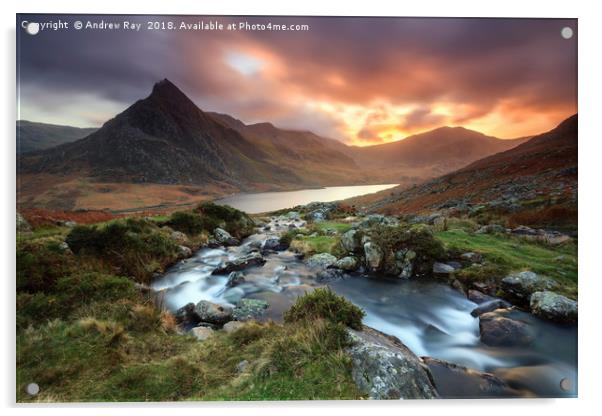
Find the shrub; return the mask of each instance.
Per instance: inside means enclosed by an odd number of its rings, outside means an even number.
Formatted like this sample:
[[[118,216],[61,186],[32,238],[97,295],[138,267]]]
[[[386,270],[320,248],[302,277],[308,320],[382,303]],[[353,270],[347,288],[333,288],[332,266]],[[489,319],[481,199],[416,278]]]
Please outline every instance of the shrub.
[[[75,265],[73,257],[70,253],[60,248],[60,241],[52,239],[42,239],[44,240],[27,241],[19,242],[16,253],[17,273],[17,279],[16,283],[17,291],[24,291],[32,293],[40,291],[46,291],[52,288],[60,277],[70,273]]]
[[[246,237],[253,232],[254,225],[254,221],[245,213],[229,206],[225,205],[218,205],[211,202],[205,202],[198,205],[194,211],[202,214],[201,216],[204,223],[204,228],[208,231],[212,232],[217,227],[224,227],[230,234],[239,239]]]
[[[334,323],[340,323],[355,329],[361,329],[362,325],[362,320],[365,314],[361,309],[350,302],[343,297],[337,295],[328,288],[319,288],[312,292],[306,294],[299,298],[296,302],[284,315],[284,320],[288,323],[302,321],[307,321],[317,319],[324,319]]]
[[[168,225],[175,230],[183,232],[189,235],[195,235],[199,234],[204,230],[208,230],[206,221],[199,215],[192,212],[179,211],[172,214],[167,224]]]

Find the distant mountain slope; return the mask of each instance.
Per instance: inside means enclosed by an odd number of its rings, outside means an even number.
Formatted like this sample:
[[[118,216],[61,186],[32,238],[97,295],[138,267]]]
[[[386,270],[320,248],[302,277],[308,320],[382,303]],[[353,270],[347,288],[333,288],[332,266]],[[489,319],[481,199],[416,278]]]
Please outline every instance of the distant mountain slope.
[[[524,142],[526,138],[511,140],[503,140],[461,127],[442,127],[430,131],[410,136],[400,141],[367,147],[353,147],[352,154],[357,162],[369,168],[402,168],[424,172],[423,176],[432,176],[449,172],[463,167],[472,162],[481,158],[516,146]]]
[[[20,120],[16,121],[17,154],[40,150],[42,150],[66,143],[70,143],[85,137],[98,129],[96,128],[81,128],[43,123],[33,122],[25,120]]]
[[[97,181],[172,184],[202,184],[223,182],[244,189],[253,189],[253,184],[289,186],[305,186],[335,183],[338,178],[327,175],[331,165],[312,165],[312,169],[321,168],[323,176],[303,177],[291,166],[264,146],[245,137],[236,129],[199,109],[187,96],[168,80],[163,80],[155,85],[150,96],[135,103],[122,113],[105,123],[101,128],[84,139],[23,157],[20,161],[20,172],[25,173],[40,173],[64,175],[80,175],[93,178]],[[332,152],[325,156],[340,160],[332,160],[332,165],[340,167],[347,163],[347,171],[352,172],[356,167],[352,160],[343,155]],[[307,160],[315,162],[315,158],[299,155],[301,164]]]
[[[542,199],[575,205],[577,196],[577,147],[578,120],[575,114],[550,131],[534,137],[515,148],[483,158],[459,170],[413,187],[399,187],[365,198],[358,198],[353,202],[365,206],[368,210],[394,213],[414,213],[469,203],[473,204],[487,203],[507,207],[515,204]]]

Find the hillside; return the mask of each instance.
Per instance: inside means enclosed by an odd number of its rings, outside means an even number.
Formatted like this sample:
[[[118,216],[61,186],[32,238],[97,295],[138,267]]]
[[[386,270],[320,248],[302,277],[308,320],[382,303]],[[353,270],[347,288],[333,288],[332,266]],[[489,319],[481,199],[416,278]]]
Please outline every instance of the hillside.
[[[83,128],[34,122],[25,120],[18,120],[16,123],[17,153],[18,154],[47,149],[59,145],[76,141],[85,137],[97,130],[96,128]]]
[[[574,115],[550,131],[536,136],[516,147],[481,159],[457,171],[412,187],[399,187],[364,198],[358,198],[352,201],[370,211],[404,214],[454,207],[464,207],[479,204],[506,211],[517,211],[526,206],[539,204],[576,206],[577,190],[577,138],[578,126],[577,115]]]

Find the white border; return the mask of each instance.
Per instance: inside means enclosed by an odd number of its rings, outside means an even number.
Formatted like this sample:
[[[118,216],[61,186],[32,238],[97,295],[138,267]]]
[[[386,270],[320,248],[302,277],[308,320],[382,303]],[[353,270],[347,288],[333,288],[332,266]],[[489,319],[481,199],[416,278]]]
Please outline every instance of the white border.
[[[600,48],[602,17],[595,1],[543,1],[507,0],[494,2],[467,0],[428,0],[401,2],[374,0],[353,3],[346,1],[305,0],[296,2],[254,0],[224,1],[147,0],[143,1],[104,0],[100,2],[85,2],[73,0],[29,0],[10,4],[2,2],[3,52],[1,68],[4,97],[1,103],[4,133],[2,141],[2,177],[3,193],[1,234],[3,243],[0,250],[4,271],[0,278],[4,284],[2,305],[3,325],[1,392],[3,405],[10,407],[9,412],[31,413],[38,412],[51,415],[78,414],[82,412],[81,405],[40,408],[22,405],[18,411],[14,404],[14,324],[15,288],[14,279],[15,133],[15,13],[82,13],[153,14],[322,15],[524,17],[560,17],[579,18],[579,162],[580,168],[579,199],[580,211],[579,252],[580,298],[579,399],[551,400],[480,400],[416,401],[400,403],[376,402],[189,403],[142,405],[84,405],[86,413],[104,415],[108,413],[127,414],[140,407],[145,414],[160,415],[165,407],[184,413],[264,415],[270,413],[305,416],[309,413],[341,411],[351,415],[363,415],[367,412],[390,413],[411,412],[423,414],[465,415],[469,412],[474,414],[501,415],[544,412],[550,415],[573,415],[594,412],[602,395],[599,389],[601,371],[600,300],[602,276],[599,257],[602,237],[600,208],[602,204],[600,193],[602,178],[600,159],[602,155],[602,119],[600,79],[602,72]]]

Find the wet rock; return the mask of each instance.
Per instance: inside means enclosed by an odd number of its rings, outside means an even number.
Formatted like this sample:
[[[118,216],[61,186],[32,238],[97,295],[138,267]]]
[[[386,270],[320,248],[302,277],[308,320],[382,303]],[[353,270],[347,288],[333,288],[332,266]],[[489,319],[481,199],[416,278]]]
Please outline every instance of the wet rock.
[[[359,260],[355,257],[351,256],[347,256],[340,259],[335,262],[334,267],[335,267],[342,270],[349,271],[356,271],[359,266]]]
[[[261,247],[264,250],[275,250],[279,249],[280,245],[280,238],[276,236],[271,236],[262,242]]]
[[[435,262],[433,265],[433,269],[432,269],[434,274],[448,274],[453,273],[456,269],[452,266],[448,264],[440,262]]]
[[[485,294],[480,291],[472,289],[468,291],[468,299],[477,304],[481,304],[483,303],[494,299],[493,297]]]
[[[244,321],[258,318],[262,315],[269,305],[266,301],[256,299],[242,298],[237,304],[233,311],[233,318],[238,321]]]
[[[479,316],[479,326],[481,337],[481,341],[486,344],[492,346],[526,346],[532,343],[534,339],[534,334],[531,328],[526,323],[503,316],[496,312],[489,312]]]
[[[505,397],[513,397],[518,394],[508,386],[504,381],[492,374],[482,372],[469,368],[441,360],[429,357],[422,357],[423,362],[427,365],[431,373],[434,384],[440,396],[447,399],[462,398],[482,398]]]
[[[381,248],[375,243],[369,241],[364,244],[364,251],[366,262],[366,264],[371,271],[376,271],[380,269],[384,258],[384,254]]]
[[[227,231],[219,227],[214,230],[214,235],[216,240],[221,244],[228,246],[238,245],[239,241],[235,238],[230,235]]]
[[[244,326],[244,323],[239,321],[230,321],[225,324],[224,325],[222,329],[227,333],[230,333],[235,331],[239,329],[243,326]]]
[[[473,252],[469,252],[461,254],[460,258],[464,261],[471,263],[481,263],[482,259],[482,258],[481,254]]]
[[[231,272],[228,277],[228,279],[225,286],[231,288],[245,282],[244,272],[236,271],[235,272]]]
[[[324,270],[319,271],[316,276],[316,281],[319,283],[327,283],[331,282],[336,281],[344,277],[344,273],[339,269],[333,268],[329,268]]]
[[[575,323],[578,318],[578,306],[577,302],[564,296],[551,291],[540,291],[532,294],[530,300],[530,307],[533,314],[541,318],[561,323]]]
[[[356,252],[360,249],[359,235],[357,230],[351,229],[344,233],[341,237],[341,244],[344,250],[351,253]]]
[[[188,247],[181,245],[179,246],[178,247],[178,256],[181,258],[187,258],[191,256],[192,254],[192,250]]]
[[[399,278],[406,279],[412,277],[414,269],[414,261],[417,255],[415,251],[408,249],[403,249],[396,252],[394,257],[395,259],[395,265],[396,269],[394,274],[398,274]]]
[[[432,383],[428,369],[419,358],[412,353],[403,343],[396,338],[364,326],[362,331],[347,329],[353,345],[346,349],[352,360],[352,378],[360,390],[372,399],[416,399],[437,398],[438,394]]]
[[[454,279],[451,285],[452,287],[460,292],[464,295],[466,295],[466,291],[464,286],[458,279]]]
[[[492,299],[487,301],[486,301],[481,304],[477,307],[471,311],[471,316],[476,317],[482,315],[486,313],[496,311],[494,310],[509,308],[513,305],[501,299]]]
[[[191,302],[182,307],[177,310],[175,314],[176,322],[188,328],[196,325],[202,321],[196,312],[195,308],[195,304]]]
[[[27,233],[32,231],[31,227],[27,220],[18,212],[16,214],[16,231],[22,233]]]
[[[200,341],[203,341],[213,336],[214,335],[214,331],[212,328],[208,327],[200,326],[201,327],[196,327],[191,329],[191,333]]]
[[[212,274],[223,274],[232,272],[242,270],[249,267],[263,265],[266,261],[261,254],[256,252],[253,252],[233,260],[227,261],[222,265],[214,270]]]
[[[233,312],[232,308],[225,306],[213,303],[206,300],[201,300],[196,304],[195,308],[195,312],[198,316],[201,322],[206,322],[212,324],[218,325],[222,325],[229,321],[233,319]]]
[[[519,273],[508,275],[501,282],[501,288],[505,298],[518,305],[524,306],[528,306],[529,304],[532,293],[539,291],[551,290],[557,287],[557,283],[550,279],[536,274],[530,271],[524,271]]]
[[[321,254],[316,254],[310,257],[307,261],[307,266],[311,268],[326,268],[332,266],[337,261],[336,257],[328,253],[319,253]]]

